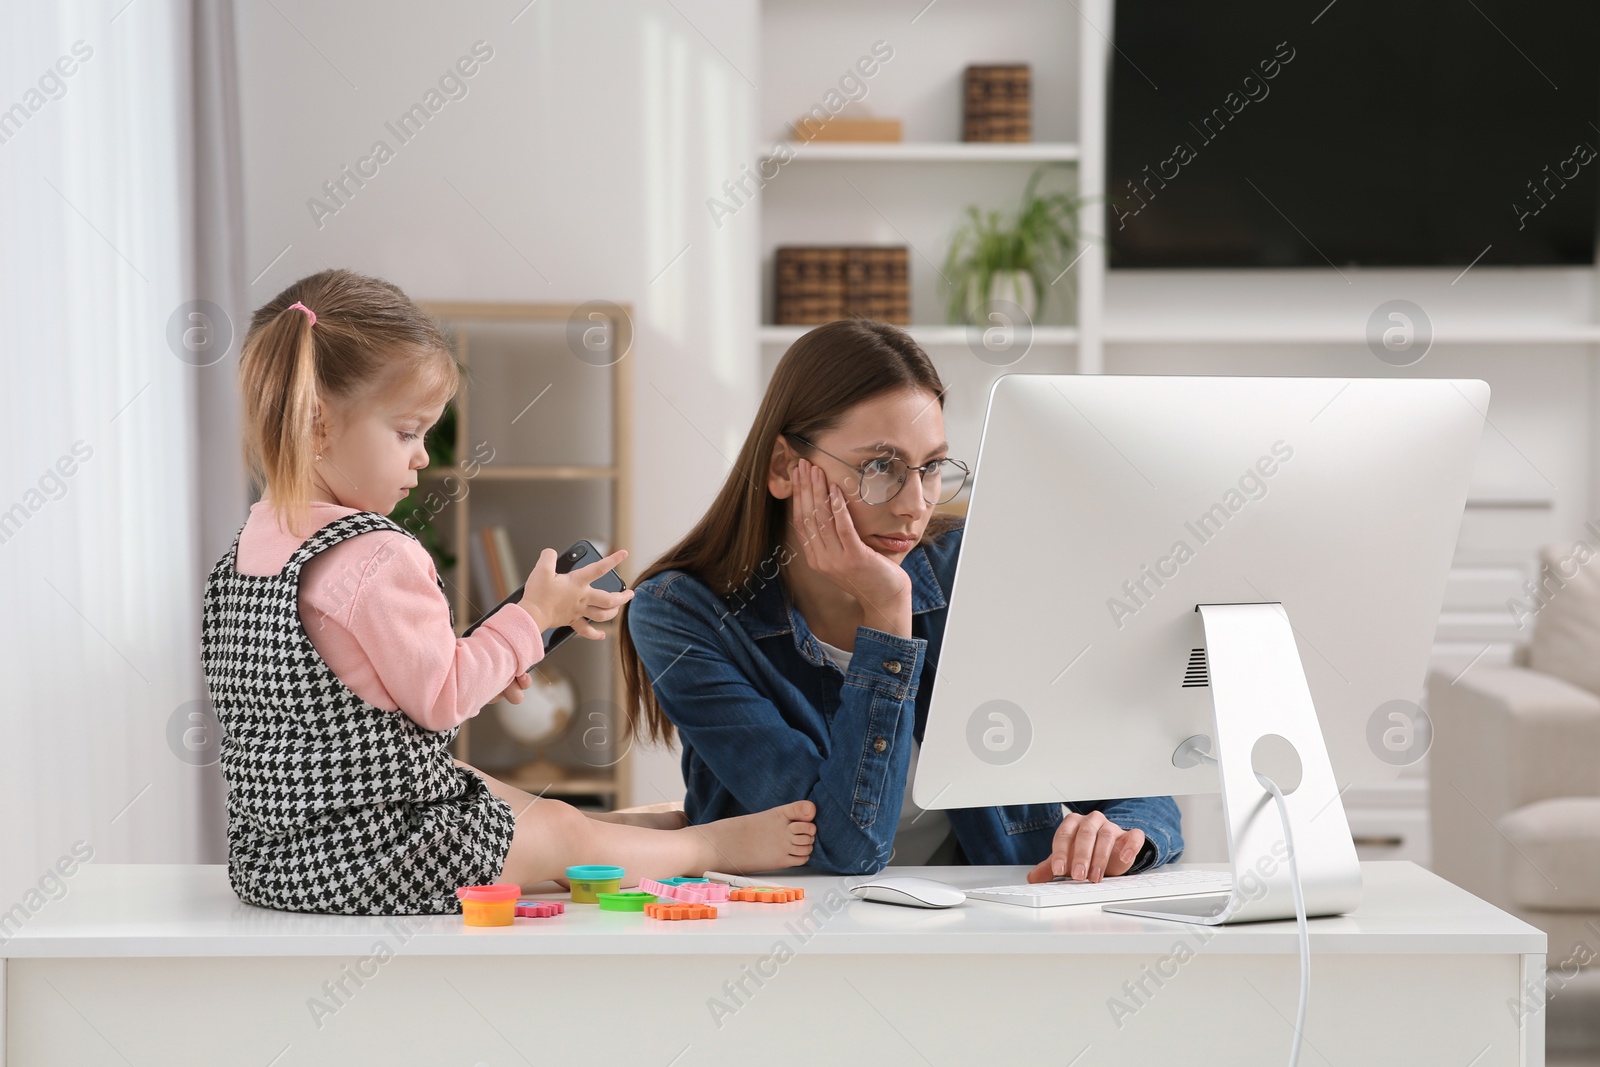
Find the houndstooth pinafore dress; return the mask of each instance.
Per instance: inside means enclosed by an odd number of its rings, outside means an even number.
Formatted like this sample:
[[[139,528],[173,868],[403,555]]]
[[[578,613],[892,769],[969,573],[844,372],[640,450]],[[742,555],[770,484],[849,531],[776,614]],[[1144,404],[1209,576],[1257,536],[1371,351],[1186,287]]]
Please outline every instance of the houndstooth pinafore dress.
[[[388,712],[360,698],[335,675],[312,644],[298,613],[300,571],[315,555],[346,539],[374,530],[410,531],[374,512],[359,512],[329,523],[303,542],[277,575],[245,576],[235,569],[239,537],[211,573],[205,589],[201,644],[208,689],[221,729],[220,767],[227,786],[228,873],[233,890],[245,903],[293,911],[348,914],[441,914],[461,911],[455,888],[494,882],[502,870],[515,823],[509,805],[492,794],[478,775],[454,764],[446,746],[459,731],[429,732],[400,712]]]

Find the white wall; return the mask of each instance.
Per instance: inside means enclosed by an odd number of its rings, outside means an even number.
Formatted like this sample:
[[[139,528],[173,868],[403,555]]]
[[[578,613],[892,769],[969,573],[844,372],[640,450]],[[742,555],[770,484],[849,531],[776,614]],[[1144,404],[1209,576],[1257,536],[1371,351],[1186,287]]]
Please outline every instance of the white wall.
[[[384,276],[418,299],[538,301],[609,300],[634,307],[636,440],[633,563],[652,560],[699,517],[724,475],[754,412],[760,384],[755,377],[755,212],[715,228],[703,202],[744,161],[755,138],[754,90],[741,73],[756,68],[756,5],[738,0],[674,0],[673,4],[614,0],[511,0],[397,8],[375,0],[326,5],[307,0],[240,5],[249,294],[256,305],[299,276],[334,265]],[[467,96],[446,102],[413,140],[403,145],[386,128],[480,39],[494,52],[467,83]],[[396,151],[337,213],[315,222],[306,202],[382,138]],[[675,757],[635,752],[633,800],[643,803],[682,795]],[[561,398],[549,395],[540,406],[558,408]]]

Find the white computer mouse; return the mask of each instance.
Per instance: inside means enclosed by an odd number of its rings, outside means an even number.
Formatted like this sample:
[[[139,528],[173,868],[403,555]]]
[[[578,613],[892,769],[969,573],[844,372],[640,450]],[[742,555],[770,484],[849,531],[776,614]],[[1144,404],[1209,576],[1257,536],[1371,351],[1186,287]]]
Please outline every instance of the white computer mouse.
[[[886,876],[852,886],[850,892],[860,899],[878,902],[925,908],[947,908],[963,903],[967,897],[964,892],[943,882],[914,876]]]

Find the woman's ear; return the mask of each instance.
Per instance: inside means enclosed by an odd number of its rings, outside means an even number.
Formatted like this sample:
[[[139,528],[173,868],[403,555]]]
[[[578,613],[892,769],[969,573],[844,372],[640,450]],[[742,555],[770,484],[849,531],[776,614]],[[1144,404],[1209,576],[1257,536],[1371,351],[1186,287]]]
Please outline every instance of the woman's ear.
[[[784,436],[779,435],[775,440],[771,456],[767,478],[769,491],[774,498],[782,500],[793,496],[793,471],[798,455]]]

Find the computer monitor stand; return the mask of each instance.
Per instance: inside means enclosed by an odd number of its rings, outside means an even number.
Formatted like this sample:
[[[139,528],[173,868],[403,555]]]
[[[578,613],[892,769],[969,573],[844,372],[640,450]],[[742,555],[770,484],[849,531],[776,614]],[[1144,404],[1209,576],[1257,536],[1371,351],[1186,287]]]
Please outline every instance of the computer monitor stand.
[[[1215,746],[1205,736],[1190,737],[1175,750],[1172,761],[1179,767],[1214,761],[1219,771],[1233,880],[1231,893],[1103,905],[1103,911],[1207,925],[1296,918],[1287,844],[1292,839],[1308,917],[1339,915],[1356,909],[1363,890],[1359,863],[1287,613],[1280,603],[1200,604],[1213,706]],[[1286,836],[1276,801],[1255,777],[1258,770],[1268,775],[1285,795],[1291,834]]]

